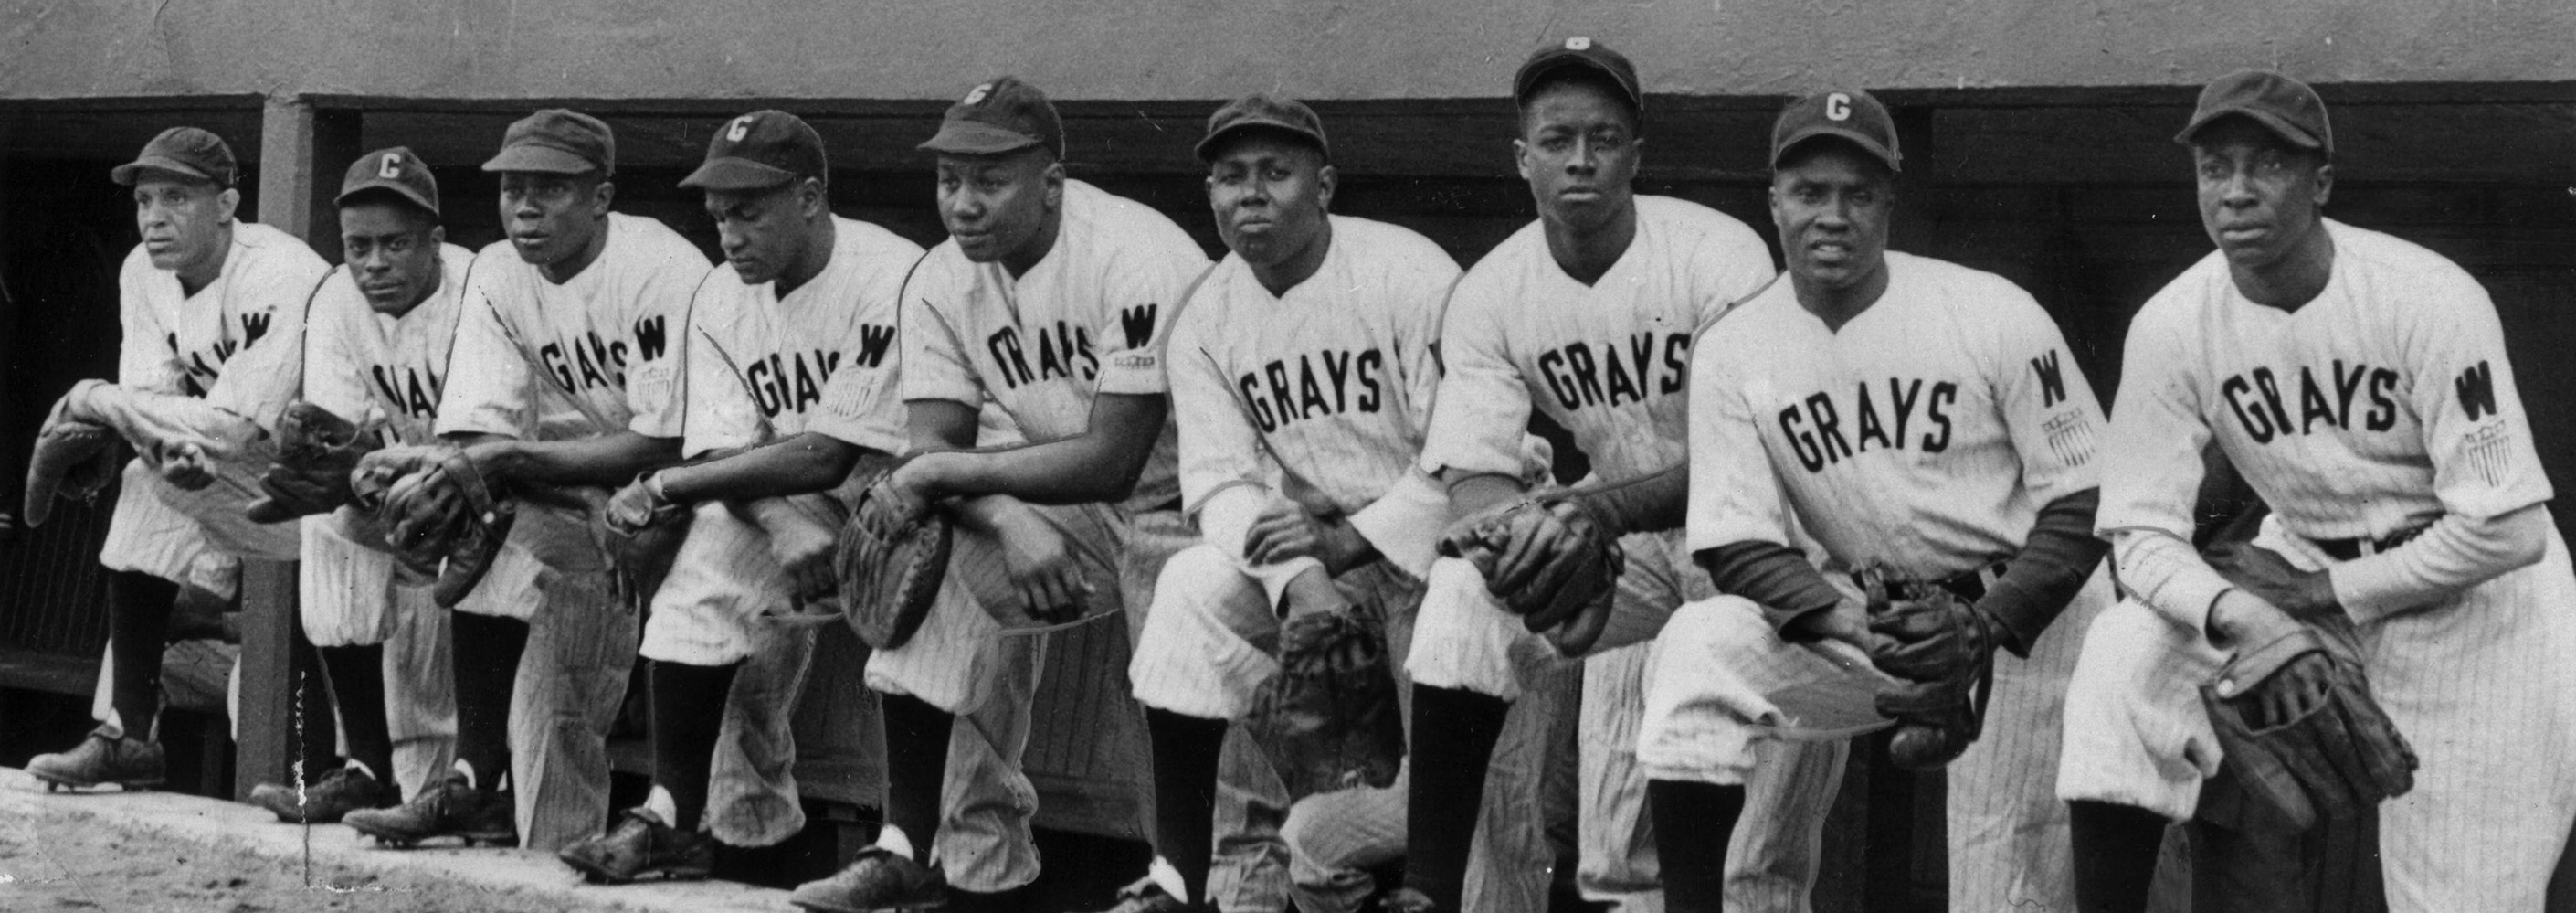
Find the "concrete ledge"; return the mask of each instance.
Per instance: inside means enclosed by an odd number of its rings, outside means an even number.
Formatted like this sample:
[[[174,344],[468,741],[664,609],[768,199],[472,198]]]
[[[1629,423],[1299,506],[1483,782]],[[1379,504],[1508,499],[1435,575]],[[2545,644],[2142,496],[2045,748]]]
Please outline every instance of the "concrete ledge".
[[[281,823],[265,811],[231,802],[166,792],[120,792],[111,788],[74,794],[46,794],[43,784],[15,768],[0,768],[0,818],[24,823],[37,840],[54,828],[107,826],[140,837],[175,839],[295,864],[309,858],[317,867],[327,864],[419,880],[443,881],[512,891],[574,911],[672,913],[794,913],[786,892],[723,881],[649,883],[619,886],[588,885],[550,854],[523,850],[426,848],[410,850],[380,849],[343,825],[303,827]]]

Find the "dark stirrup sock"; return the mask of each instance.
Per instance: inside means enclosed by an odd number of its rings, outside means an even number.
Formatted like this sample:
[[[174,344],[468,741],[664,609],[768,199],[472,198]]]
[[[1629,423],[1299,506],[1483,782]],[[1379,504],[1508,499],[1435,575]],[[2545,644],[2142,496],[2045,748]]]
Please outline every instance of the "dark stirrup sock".
[[[941,806],[946,760],[955,717],[911,695],[881,694],[888,775],[886,822],[900,829],[913,846],[915,861],[927,864],[941,819]]]
[[[1155,788],[1155,849],[1179,874],[1191,901],[1205,903],[1213,853],[1213,818],[1220,752],[1230,723],[1224,720],[1195,717],[1154,708],[1146,708]]]
[[[1459,913],[1472,838],[1477,825],[1489,764],[1510,704],[1501,698],[1461,689],[1417,685],[1413,685],[1413,724],[1409,749],[1413,774],[1410,778],[1405,879],[1408,886],[1426,895],[1436,913]]]
[[[2132,806],[2087,800],[2069,801],[2071,843],[2078,905],[2082,913],[2144,913],[2169,820],[2156,813]]]
[[[708,801],[713,753],[716,749],[730,691],[739,663],[708,666],[653,660],[650,671],[654,782],[671,795],[677,813],[669,825],[684,833],[695,833]]]
[[[379,783],[393,785],[392,748],[385,698],[383,644],[317,647],[342,728],[349,759],[362,763]]]
[[[495,790],[505,783],[509,769],[508,720],[517,669],[529,635],[529,624],[512,618],[457,612],[451,613],[451,647],[457,722],[456,756],[472,768],[478,789]]]
[[[1746,800],[1745,786],[1651,779],[1646,786],[1646,802],[1653,826],[1658,860],[1663,860],[1661,877],[1667,913],[1723,913],[1726,878],[1725,862],[1732,831],[1741,816]]]
[[[114,661],[111,702],[130,739],[154,740],[154,721],[159,708],[160,671],[167,625],[179,592],[179,585],[142,572],[112,572],[109,576],[108,596],[111,619],[111,650]]]

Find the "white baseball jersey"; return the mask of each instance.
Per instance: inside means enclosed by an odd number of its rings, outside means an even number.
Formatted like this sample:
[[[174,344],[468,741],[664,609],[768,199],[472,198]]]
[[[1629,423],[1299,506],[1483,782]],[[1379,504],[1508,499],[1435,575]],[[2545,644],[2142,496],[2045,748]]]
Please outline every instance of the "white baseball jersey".
[[[446,244],[440,247],[440,282],[428,297],[398,318],[373,311],[346,270],[332,274],[315,298],[309,320],[303,398],[363,428],[384,430],[390,443],[418,444],[430,441],[474,255],[458,245]]]
[[[1421,463],[1425,470],[1521,475],[1522,440],[1532,406],[1566,428],[1603,480],[1633,479],[1684,460],[1686,378],[1694,332],[1733,303],[1759,290],[1774,274],[1767,247],[1748,226],[1716,210],[1678,199],[1639,195],[1635,239],[1612,268],[1589,287],[1574,280],[1555,261],[1536,221],[1511,236],[1465,273],[1449,299],[1441,351],[1447,368]]]
[[[989,399],[999,405],[1030,440],[1060,439],[1085,433],[1097,394],[1162,395],[1167,389],[1163,357],[1170,324],[1188,290],[1209,264],[1202,250],[1173,221],[1140,203],[1111,195],[1083,181],[1067,180],[1063,188],[1062,223],[1054,248],[1017,279],[998,263],[973,263],[949,240],[928,251],[904,291],[900,395],[903,400],[947,400],[980,407]],[[1127,507],[1150,510],[1177,498],[1174,429],[1169,421]],[[899,410],[862,408],[865,421],[894,423],[888,433],[907,439]]]
[[[2448,512],[2485,519],[2543,502],[2554,494],[2536,455],[2494,307],[2482,287],[2454,263],[2387,234],[2325,220],[2336,253],[2331,275],[2320,295],[2294,312],[2252,303],[2236,289],[2223,254],[2210,254],[2148,301],[2131,326],[2118,415],[2111,422],[2098,527],[2106,537],[2120,530],[2160,531],[2189,542],[2203,446],[2212,439],[2292,533],[2312,539],[2377,538],[2424,524]],[[2193,605],[2163,607],[2197,616],[2225,585],[2209,572],[2198,585],[2166,590],[2159,598]]]
[[[553,387],[587,419],[592,435],[628,429],[650,437],[681,437],[683,432],[682,368],[690,298],[709,271],[706,258],[676,232],[650,218],[611,213],[605,250],[581,272],[560,285],[547,280],[535,266],[520,260],[507,239],[488,246],[477,255],[460,317],[446,389],[434,430],[442,435],[464,432],[528,437],[537,427],[540,385]]]
[[[1712,325],[1692,354],[1688,547],[1692,552],[1749,540],[1791,545],[1794,522],[1848,568],[1885,564],[1931,580],[1982,568],[2019,551],[2043,505],[2096,486],[2092,460],[2103,418],[2098,404],[2050,316],[2024,291],[2001,277],[1942,261],[1889,251],[1887,290],[1874,304],[1836,330],[1799,303],[1791,281],[1777,281]]]
[[[893,403],[878,391],[895,381],[898,302],[906,275],[921,256],[922,248],[877,225],[834,216],[835,242],[826,269],[780,299],[774,281],[747,286],[729,263],[718,265],[698,290],[692,311],[684,452],[692,454],[751,445],[812,430],[893,454],[906,450],[905,438],[868,434],[883,423],[850,421],[843,411]]]
[[[236,220],[232,240],[217,278],[192,296],[184,293],[175,272],[154,267],[140,245],[125,258],[119,277],[122,338],[117,383],[137,389],[199,397],[273,431],[275,418],[296,395],[302,360],[301,340],[308,302],[331,267],[298,238],[269,226]]]
[[[1385,543],[1387,531],[1373,528],[1368,508],[1415,468],[1439,378],[1436,349],[1445,296],[1461,272],[1441,248],[1409,229],[1355,217],[1331,216],[1331,244],[1317,272],[1278,297],[1267,291],[1240,257],[1229,254],[1199,283],[1172,329],[1170,384],[1175,414],[1186,417],[1179,429],[1180,482],[1186,506],[1195,512],[1220,490],[1239,485],[1264,486],[1273,463],[1304,488],[1351,519],[1374,542]]]

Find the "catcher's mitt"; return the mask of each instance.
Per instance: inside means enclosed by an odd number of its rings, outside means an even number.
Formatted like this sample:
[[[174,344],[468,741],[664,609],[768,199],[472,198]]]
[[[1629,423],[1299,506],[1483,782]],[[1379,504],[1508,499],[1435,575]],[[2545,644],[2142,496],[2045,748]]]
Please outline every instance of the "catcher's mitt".
[[[414,572],[434,575],[432,598],[441,608],[453,608],[479,583],[497,557],[516,518],[516,507],[503,499],[460,448],[444,444],[387,447],[363,456],[351,482],[354,502],[374,513],[386,530],[386,545]]]
[[[842,529],[834,562],[844,616],[861,639],[875,649],[893,649],[906,643],[926,617],[942,581],[953,544],[952,524],[943,513],[896,490],[889,482],[894,468],[888,467],[867,485]]]
[[[30,459],[24,492],[24,515],[29,527],[40,526],[49,518],[56,497],[89,502],[115,478],[114,450],[121,436],[107,426],[62,417],[62,407],[59,403],[37,436]]]
[[[1999,641],[1994,621],[1948,589],[1922,582],[1893,578],[1884,570],[1870,569],[1862,574],[1869,605],[1870,655],[1873,665],[1900,683],[1876,696],[1877,711],[1897,721],[1889,746],[1892,761],[1911,769],[1937,768],[1960,756],[1979,735],[1992,682],[1993,653]]]
[[[382,447],[379,439],[320,406],[301,400],[289,404],[276,424],[277,452],[274,462],[258,481],[265,495],[246,506],[245,515],[256,523],[277,523],[299,517],[325,513],[352,501],[351,475],[364,455]]]
[[[1299,615],[1281,627],[1280,671],[1262,686],[1243,724],[1270,760],[1294,800],[1317,793],[1367,786],[1381,788],[1393,784],[1406,749],[1395,680],[1380,615],[1374,608],[1363,605],[1346,610]]]
[[[1489,592],[1509,611],[1522,616],[1526,629],[1545,635],[1563,655],[1579,655],[1589,650],[1605,628],[1615,600],[1616,582],[1624,567],[1624,553],[1615,535],[1588,512],[1567,500],[1521,500],[1489,509],[1456,522],[1441,538],[1440,553],[1472,562],[1486,580]]]
[[[2411,790],[2417,759],[2409,744],[2371,696],[2362,666],[2332,648],[2314,628],[2298,627],[2269,642],[2242,649],[2201,692],[2229,772],[2234,775],[2247,800],[2266,808],[2296,830],[2305,830],[2321,818],[2347,819]],[[2295,688],[2296,670],[2324,680],[2322,699],[2294,702],[2302,706],[2288,719],[2267,719],[2260,708],[2269,689]]]

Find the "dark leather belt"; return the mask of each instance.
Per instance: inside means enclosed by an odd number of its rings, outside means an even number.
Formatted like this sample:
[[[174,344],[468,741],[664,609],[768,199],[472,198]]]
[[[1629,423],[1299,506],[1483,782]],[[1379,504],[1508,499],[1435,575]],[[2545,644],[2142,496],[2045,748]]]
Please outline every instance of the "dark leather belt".
[[[2315,539],[2309,540],[2322,551],[2340,561],[2351,561],[2367,555],[2382,553],[2398,547],[2422,534],[2429,525],[2409,528],[2378,539],[2363,537],[2336,539]]]
[[[1973,603],[1983,598],[1988,589],[1987,580],[2001,576],[2006,566],[2005,562],[1996,562],[1981,568],[1964,572],[1942,580],[1934,581],[1932,585],[1939,587],[1968,602]],[[1850,578],[1856,583],[1860,582],[1859,574],[1855,571]]]

